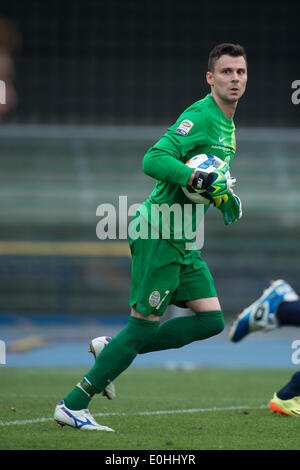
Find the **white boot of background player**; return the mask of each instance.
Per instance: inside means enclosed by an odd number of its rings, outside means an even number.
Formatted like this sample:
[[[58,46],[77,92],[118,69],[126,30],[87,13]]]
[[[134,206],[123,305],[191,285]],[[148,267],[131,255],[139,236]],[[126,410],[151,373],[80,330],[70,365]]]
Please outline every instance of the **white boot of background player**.
[[[93,339],[90,344],[89,347],[88,351],[92,353],[96,359],[101,352],[107,344],[111,341],[111,337],[108,337],[102,336]],[[114,399],[116,395],[115,390],[115,386],[113,382],[110,382],[109,384],[101,394],[111,400],[112,399]]]

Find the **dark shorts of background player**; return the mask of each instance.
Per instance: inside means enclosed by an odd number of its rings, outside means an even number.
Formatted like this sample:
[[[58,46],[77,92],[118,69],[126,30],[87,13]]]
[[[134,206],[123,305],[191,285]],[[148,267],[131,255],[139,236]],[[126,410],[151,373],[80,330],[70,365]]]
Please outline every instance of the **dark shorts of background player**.
[[[218,297],[214,284],[213,278],[206,264],[202,259],[199,250],[187,250],[184,255],[173,245],[168,240],[162,239],[144,239],[138,238],[129,240],[132,257],[131,276],[130,307],[135,307],[136,311],[145,316],[152,314],[162,316],[169,304],[173,304],[179,307],[186,307],[186,301],[212,297]]]

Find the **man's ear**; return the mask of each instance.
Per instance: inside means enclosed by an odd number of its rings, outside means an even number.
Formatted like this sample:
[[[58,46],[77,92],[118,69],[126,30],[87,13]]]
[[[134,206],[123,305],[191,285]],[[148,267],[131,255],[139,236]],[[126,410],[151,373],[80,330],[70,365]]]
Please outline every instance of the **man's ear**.
[[[213,76],[212,72],[208,71],[206,74],[206,78],[207,82],[210,86],[213,86]]]

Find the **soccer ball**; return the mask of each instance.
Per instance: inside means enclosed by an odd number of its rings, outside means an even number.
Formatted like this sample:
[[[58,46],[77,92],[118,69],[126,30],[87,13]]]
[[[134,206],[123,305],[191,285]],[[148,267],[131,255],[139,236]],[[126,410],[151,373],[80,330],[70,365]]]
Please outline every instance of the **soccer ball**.
[[[211,173],[220,166],[223,162],[220,158],[211,155],[205,154],[199,154],[189,159],[186,163],[190,168],[199,169],[203,172],[207,173]],[[209,204],[213,201],[209,193],[204,190],[196,191],[191,187],[181,187],[186,197],[192,201],[199,204]],[[230,178],[229,170],[226,174],[227,178]]]

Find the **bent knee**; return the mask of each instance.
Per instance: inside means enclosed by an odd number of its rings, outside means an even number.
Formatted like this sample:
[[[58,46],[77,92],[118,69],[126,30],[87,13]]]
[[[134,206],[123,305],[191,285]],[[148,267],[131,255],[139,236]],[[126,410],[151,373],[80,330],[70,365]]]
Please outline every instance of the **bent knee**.
[[[225,324],[223,316],[223,313],[220,309],[220,311],[214,312],[205,312],[203,315],[201,312],[197,314],[197,318],[198,317],[200,321],[201,329],[205,328],[207,335],[207,337],[214,336],[219,334],[224,330],[225,326]]]
[[[224,329],[225,328],[225,324],[224,320],[223,315],[215,319],[214,326],[214,335],[220,334]]]

